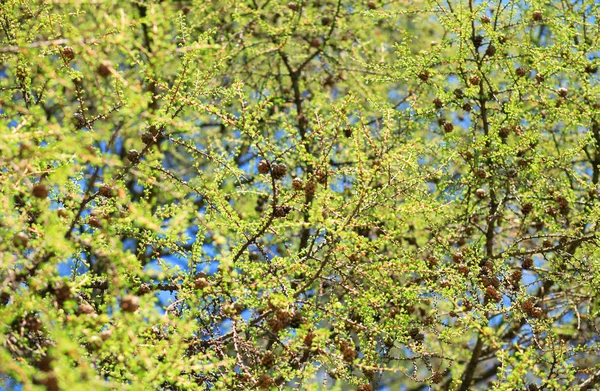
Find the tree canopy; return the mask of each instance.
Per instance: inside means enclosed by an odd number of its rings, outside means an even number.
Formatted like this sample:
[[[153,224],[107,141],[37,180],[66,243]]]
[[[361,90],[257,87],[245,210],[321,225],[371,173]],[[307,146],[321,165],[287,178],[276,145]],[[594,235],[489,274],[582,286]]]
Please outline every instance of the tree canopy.
[[[82,1],[2,0],[0,8],[0,388],[31,390],[421,390],[592,390],[600,384],[600,253],[597,233],[600,216],[600,89],[597,70],[600,59],[600,8],[594,0],[531,1],[322,0]]]

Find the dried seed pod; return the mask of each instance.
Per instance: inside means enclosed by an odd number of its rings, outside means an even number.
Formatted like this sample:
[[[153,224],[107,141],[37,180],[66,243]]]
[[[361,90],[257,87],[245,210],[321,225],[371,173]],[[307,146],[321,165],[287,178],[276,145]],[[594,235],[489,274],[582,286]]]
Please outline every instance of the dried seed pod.
[[[109,66],[107,64],[103,63],[100,63],[96,71],[98,75],[104,78],[105,78],[109,77],[112,73]]]
[[[598,70],[598,66],[590,64],[589,64],[585,66],[585,72],[589,74],[595,74]]]
[[[78,314],[83,314],[88,315],[86,314],[91,314],[95,313],[95,311],[94,307],[89,304],[85,302],[82,303],[78,305]]]
[[[277,206],[274,211],[274,217],[278,218],[282,218],[287,216],[291,210],[291,207],[287,206]]]
[[[320,169],[317,169],[315,173],[315,177],[318,183],[323,185],[327,184],[327,171],[319,168]]]
[[[304,186],[302,179],[298,178],[294,178],[292,181],[292,188],[297,191],[299,191],[303,190]]]
[[[274,356],[272,352],[266,352],[263,356],[261,360],[261,366],[262,366],[266,369],[271,369],[274,364],[275,361]]]
[[[121,309],[126,312],[134,312],[138,309],[140,304],[140,300],[138,296],[132,295],[127,295],[122,299],[121,304]]]
[[[134,149],[130,149],[127,153],[127,155],[126,156],[129,161],[133,163],[137,163],[139,161],[140,157],[140,156],[138,151]]]
[[[545,81],[545,76],[539,73],[537,75],[536,73],[535,79],[537,83],[541,83]]]
[[[106,198],[112,198],[114,195],[114,191],[112,187],[110,185],[106,184],[102,184],[99,190],[99,194],[102,196]]]
[[[81,129],[85,127],[87,124],[86,125],[86,120],[84,116],[81,112],[75,112],[73,115],[72,122],[77,129]]]
[[[310,45],[313,48],[319,48],[322,44],[323,43],[321,39],[317,37],[316,37],[311,40]]]
[[[27,247],[29,241],[29,237],[26,233],[22,232],[18,232],[13,236],[12,241],[13,245],[16,247]]]
[[[75,58],[75,53],[72,47],[68,46],[66,46],[62,48],[62,54],[64,58],[68,61],[70,61]]]
[[[442,382],[443,378],[443,374],[441,372],[435,371],[431,377],[431,382],[435,384],[438,384]]]
[[[516,283],[514,282],[518,283],[521,280],[522,276],[522,271],[520,270],[514,270],[511,274],[510,278],[511,282]]]
[[[101,225],[101,220],[98,216],[94,215],[90,215],[89,219],[88,220],[88,224],[92,227],[97,228],[101,228],[102,224]]]
[[[138,289],[137,291],[137,295],[141,295],[140,296],[148,293],[151,292],[151,287],[150,285],[146,283],[142,283]]]
[[[286,174],[287,170],[286,166],[283,164],[276,164],[272,169],[272,175],[274,179],[279,179],[283,178]]]
[[[32,191],[32,195],[37,198],[43,199],[47,197],[49,193],[48,189],[47,189],[46,185],[45,185],[41,183],[37,183],[33,186]]]
[[[521,208],[521,213],[522,211],[523,215],[527,215],[532,211],[533,207],[532,203],[528,202],[526,203],[524,203]]]
[[[566,88],[562,87],[557,90],[557,94],[561,97],[566,98],[568,94],[568,90]]]
[[[270,169],[270,165],[269,164],[266,160],[263,160],[258,163],[257,169],[260,174],[268,174]]]
[[[314,181],[310,180],[309,181],[308,180],[304,186],[304,188],[305,194],[308,199],[312,199],[315,193],[316,189],[316,185]]]
[[[112,331],[109,329],[108,329],[100,332],[100,338],[104,341],[108,340],[112,335]]]
[[[204,277],[200,276],[194,279],[194,285],[195,289],[203,289],[209,286],[210,286],[210,284],[208,280]]]
[[[142,134],[141,139],[143,143],[147,145],[152,144],[157,141],[154,134],[150,132],[146,132]]]
[[[266,374],[262,374],[257,381],[257,385],[260,389],[267,390],[271,388],[275,384],[273,380],[270,376]]]
[[[491,301],[500,302],[502,298],[502,295],[497,291],[495,287],[491,286],[487,286],[485,292],[485,297],[486,299]]]
[[[462,262],[464,260],[464,256],[461,252],[457,252],[453,254],[452,257],[453,262],[458,263]]]
[[[465,276],[467,276],[469,274],[470,270],[467,265],[462,264],[457,267],[457,271]]]

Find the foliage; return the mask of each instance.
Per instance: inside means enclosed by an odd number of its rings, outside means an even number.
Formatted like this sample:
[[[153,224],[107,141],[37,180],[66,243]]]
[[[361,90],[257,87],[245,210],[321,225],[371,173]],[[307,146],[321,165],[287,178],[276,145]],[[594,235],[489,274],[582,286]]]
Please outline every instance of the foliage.
[[[0,4],[0,220],[0,366],[5,388],[42,389],[230,390],[255,389],[403,389],[590,390],[600,382],[598,347],[600,266],[598,243],[600,148],[598,61],[600,7],[593,1],[386,1],[310,0],[293,2],[268,0],[51,2],[40,0],[3,0]]]

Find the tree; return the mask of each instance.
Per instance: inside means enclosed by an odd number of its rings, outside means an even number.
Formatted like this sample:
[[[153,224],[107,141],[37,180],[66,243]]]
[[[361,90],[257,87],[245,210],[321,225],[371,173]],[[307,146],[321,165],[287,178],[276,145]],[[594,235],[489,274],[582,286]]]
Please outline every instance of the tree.
[[[599,326],[600,252],[598,248],[600,145],[598,62],[599,8],[594,1],[316,1],[106,1],[92,3],[3,0],[0,9],[0,187],[0,336],[0,359],[5,389],[138,389],[142,390],[349,389],[532,390],[593,389],[600,383]]]

